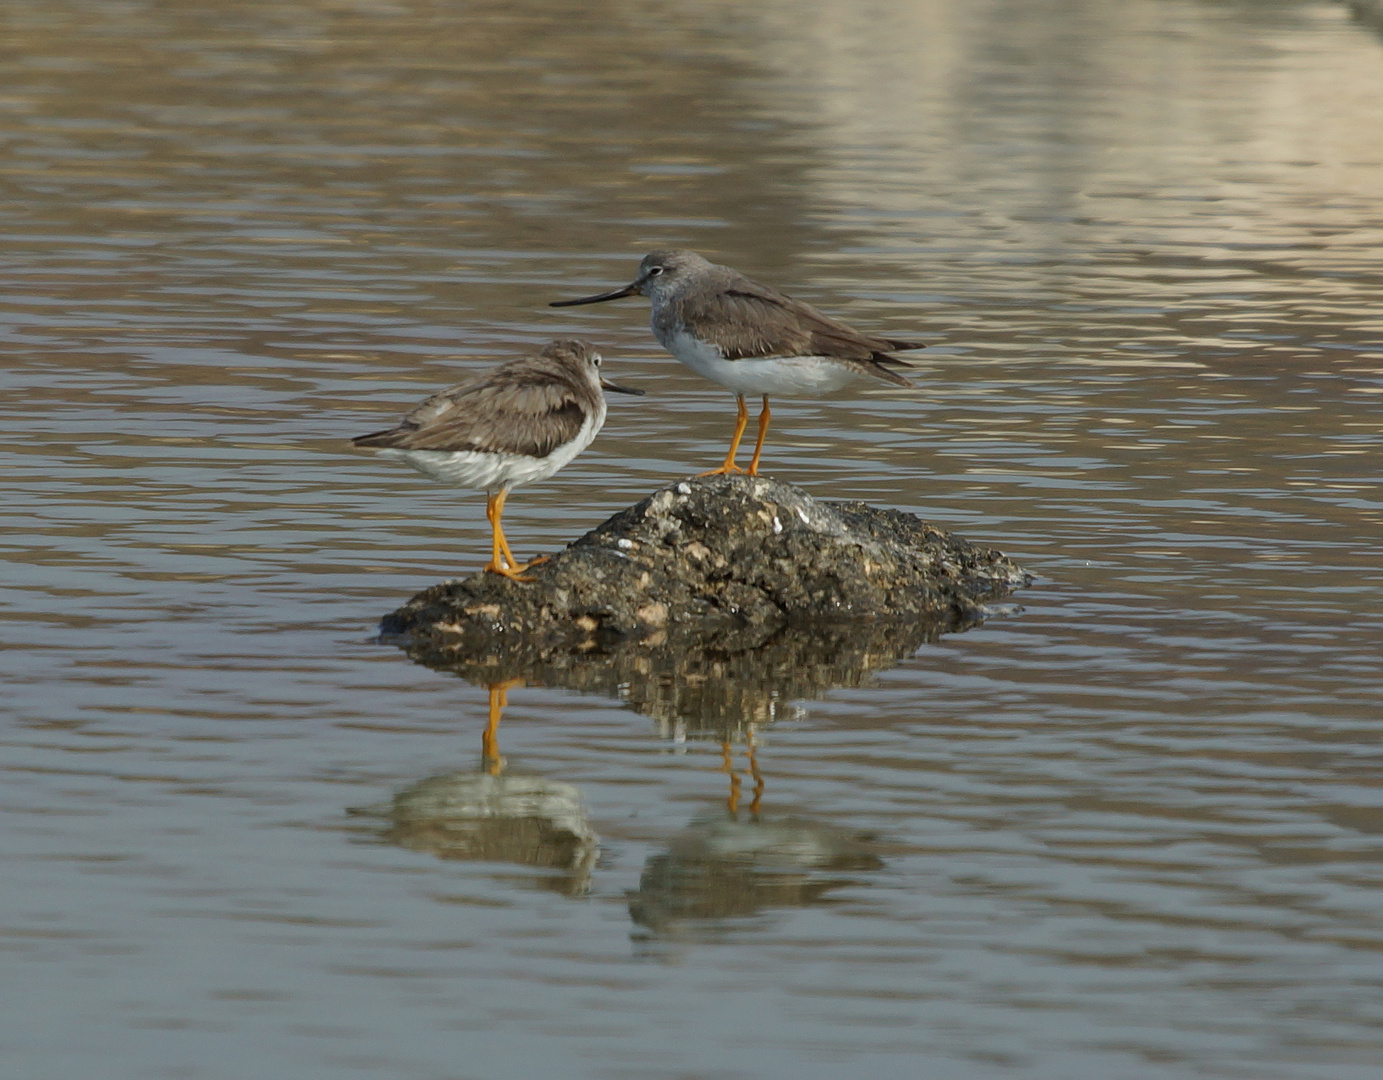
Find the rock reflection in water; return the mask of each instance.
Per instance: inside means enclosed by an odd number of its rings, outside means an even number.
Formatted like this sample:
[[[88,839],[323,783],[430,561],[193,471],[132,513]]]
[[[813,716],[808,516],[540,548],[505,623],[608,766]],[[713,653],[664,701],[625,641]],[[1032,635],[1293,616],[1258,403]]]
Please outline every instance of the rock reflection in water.
[[[657,721],[661,734],[671,737],[743,741],[755,731],[782,717],[795,701],[819,697],[833,688],[860,686],[878,669],[889,667],[946,632],[963,629],[950,620],[878,621],[788,626],[760,635],[730,631],[680,636],[675,628],[654,637],[586,649],[537,648],[518,640],[501,652],[468,653],[444,644],[402,642],[414,661],[486,686],[512,681],[606,695]]]
[[[607,694],[655,720],[663,736],[718,740],[730,786],[725,808],[697,817],[647,864],[629,901],[630,918],[652,938],[714,935],[726,923],[780,908],[826,904],[831,891],[863,880],[850,875],[883,867],[876,842],[869,835],[794,816],[774,817],[763,810],[765,784],[755,733],[783,716],[795,701],[817,697],[835,687],[862,685],[874,671],[890,666],[956,626],[953,622],[891,624],[874,622],[787,627],[759,640],[724,632],[710,638],[669,636],[596,650],[538,651],[519,643],[502,655],[470,655],[433,646],[407,645],[414,660],[484,685],[521,677],[525,682]],[[747,756],[747,775],[752,785],[747,794],[735,747],[742,745]]]
[[[443,859],[510,863],[558,872],[538,878],[541,886],[572,897],[588,892],[591,874],[599,854],[599,839],[587,822],[581,792],[573,785],[539,776],[507,774],[498,743],[498,727],[511,683],[490,686],[490,717],[482,741],[482,767],[478,770],[460,770],[428,777],[399,791],[387,805],[353,809],[351,813],[387,818],[388,824],[378,835],[381,840]]]

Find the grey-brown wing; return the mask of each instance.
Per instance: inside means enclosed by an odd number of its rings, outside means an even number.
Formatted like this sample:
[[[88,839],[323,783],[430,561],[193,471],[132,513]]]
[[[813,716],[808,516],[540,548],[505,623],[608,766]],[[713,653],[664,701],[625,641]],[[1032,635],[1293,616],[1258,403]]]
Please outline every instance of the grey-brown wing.
[[[919,348],[923,345],[865,334],[822,313],[807,304],[738,275],[718,290],[684,298],[678,313],[686,325],[714,327],[715,339],[727,359],[804,355],[829,356],[866,363],[882,359],[906,366],[906,362],[887,355],[891,350]]]
[[[408,413],[398,427],[354,439],[355,445],[413,450],[471,451],[542,458],[577,435],[587,417],[587,408],[569,382],[543,371],[512,372],[501,369],[480,378],[463,383],[431,396]]]

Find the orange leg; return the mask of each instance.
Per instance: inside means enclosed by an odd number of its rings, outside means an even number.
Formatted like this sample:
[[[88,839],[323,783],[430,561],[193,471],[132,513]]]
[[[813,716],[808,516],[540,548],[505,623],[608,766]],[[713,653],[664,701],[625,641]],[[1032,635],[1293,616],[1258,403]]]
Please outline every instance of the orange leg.
[[[482,569],[519,581],[529,581],[534,580],[521,573],[534,563],[519,566],[510,549],[502,528],[502,515],[508,489],[502,489],[498,492],[487,497],[487,517],[492,527],[492,560]]]
[[[492,557],[490,562],[483,568],[488,571],[498,573],[505,573],[507,569],[507,564],[503,562],[503,555],[501,545],[501,533],[496,513],[497,496],[488,493],[486,515],[492,529]]]
[[[720,475],[744,472],[735,462],[740,443],[748,422],[748,412],[744,396],[737,395],[738,412],[737,417],[737,425],[730,446],[723,464],[717,468],[698,475],[702,476]]]
[[[748,471],[748,476],[758,476],[760,459],[771,417],[768,395],[763,395],[763,404],[758,423],[758,435],[754,451]]]

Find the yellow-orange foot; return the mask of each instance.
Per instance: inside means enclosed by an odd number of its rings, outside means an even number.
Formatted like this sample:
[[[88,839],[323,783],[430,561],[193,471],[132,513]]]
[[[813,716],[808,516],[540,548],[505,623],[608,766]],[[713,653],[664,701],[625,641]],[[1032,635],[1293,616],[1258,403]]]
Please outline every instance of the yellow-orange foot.
[[[514,572],[520,573],[532,567],[548,561],[550,557],[546,556],[540,556],[521,566],[505,541],[501,540],[500,556]]]
[[[521,572],[529,567],[511,567],[492,562],[484,566],[482,570],[500,575],[515,581],[524,582],[530,582],[536,579],[525,575]]]
[[[549,561],[549,556],[540,556],[522,565],[518,565],[516,561],[512,560],[509,568],[511,572],[507,575],[515,580],[526,581],[531,581],[536,579],[531,576],[520,576],[533,567]]]
[[[744,474],[745,470],[735,465],[722,465],[721,467],[698,474],[697,477],[705,477],[718,475],[739,474]]]

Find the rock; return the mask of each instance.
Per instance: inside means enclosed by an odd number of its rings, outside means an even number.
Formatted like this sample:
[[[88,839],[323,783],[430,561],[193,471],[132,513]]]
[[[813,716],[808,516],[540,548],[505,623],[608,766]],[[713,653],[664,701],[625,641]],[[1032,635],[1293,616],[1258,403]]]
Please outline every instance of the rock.
[[[672,739],[713,738],[722,742],[730,782],[729,809],[697,821],[663,853],[650,858],[629,906],[634,920],[655,935],[677,933],[682,926],[824,901],[831,890],[883,865],[871,837],[800,818],[765,818],[760,810],[765,781],[756,758],[755,733],[833,687],[856,686],[943,634],[971,627],[990,613],[986,603],[1026,583],[1026,574],[1003,555],[938,531],[913,516],[856,503],[819,503],[794,487],[764,479],[730,476],[681,481],[615,516],[533,570],[534,582],[516,582],[483,572],[425,590],[383,621],[382,630],[416,661],[490,689],[490,727],[482,741],[482,769],[433,776],[401,790],[390,804],[355,811],[385,821],[374,829],[380,839],[447,858],[504,860],[540,869],[540,884],[575,896],[585,892],[600,849],[575,788],[559,780],[504,774],[496,733],[508,689],[525,683],[607,695],[656,720],[661,733]],[[732,742],[748,744],[752,792],[729,765]],[[736,817],[741,800],[746,802],[748,821]]]
[[[450,667],[465,659],[502,668],[547,663],[555,657],[639,642],[649,649],[715,641],[726,647],[756,647],[784,628],[818,625],[925,624],[931,633],[971,626],[985,615],[985,603],[1026,584],[1028,575],[1005,556],[935,529],[909,514],[856,502],[820,503],[799,489],[770,479],[733,475],[689,479],[659,491],[613,517],[530,571],[535,580],[525,583],[482,572],[426,589],[381,622],[384,636],[406,638],[412,651],[446,653],[423,662]]]

